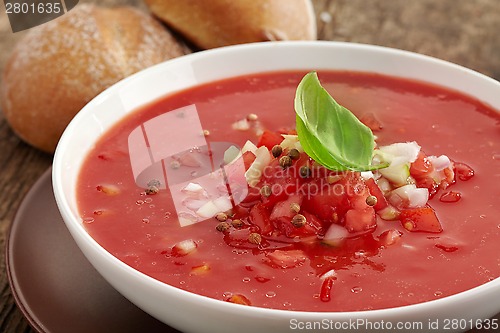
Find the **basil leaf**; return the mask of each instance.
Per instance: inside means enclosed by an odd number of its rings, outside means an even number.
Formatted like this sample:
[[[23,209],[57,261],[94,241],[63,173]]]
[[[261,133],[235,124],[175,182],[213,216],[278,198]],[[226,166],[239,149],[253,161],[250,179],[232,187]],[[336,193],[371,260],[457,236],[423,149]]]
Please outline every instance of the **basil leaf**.
[[[356,171],[363,171],[379,169],[388,165],[371,165],[374,146],[374,137],[370,129],[362,123],[347,109],[337,103],[321,85],[315,72],[311,72],[304,77],[297,88],[295,100],[296,123],[299,140],[306,153],[317,162],[329,169],[339,171],[351,170]]]

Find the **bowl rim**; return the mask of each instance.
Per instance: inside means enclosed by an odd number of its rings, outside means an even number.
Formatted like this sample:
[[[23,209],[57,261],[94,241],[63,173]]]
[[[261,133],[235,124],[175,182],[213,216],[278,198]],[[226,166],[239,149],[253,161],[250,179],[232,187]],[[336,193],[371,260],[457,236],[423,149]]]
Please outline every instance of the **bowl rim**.
[[[117,93],[121,88],[134,81],[155,72],[160,71],[165,67],[189,65],[191,61],[211,55],[223,56],[229,53],[263,49],[282,48],[321,48],[326,47],[341,48],[389,54],[412,58],[420,61],[431,62],[439,66],[443,66],[466,73],[496,86],[500,89],[500,83],[492,78],[462,66],[430,56],[388,47],[358,43],[329,41],[282,41],[274,42],[255,43],[224,47],[196,52],[163,62],[140,71],[114,84],[93,98],[73,119],[64,132],[57,146],[54,156],[52,173],[53,189],[58,207],[65,223],[75,239],[74,231],[79,233],[80,239],[97,251],[101,257],[127,274],[131,274],[156,288],[163,289],[170,293],[177,293],[188,302],[203,302],[209,307],[215,306],[233,312],[243,312],[258,315],[271,314],[280,318],[315,319],[333,318],[337,319],[350,318],[369,318],[392,317],[441,307],[453,303],[459,303],[465,301],[479,293],[488,293],[494,291],[500,291],[500,277],[480,285],[455,294],[438,299],[414,304],[373,310],[326,312],[288,310],[251,306],[243,306],[190,292],[155,279],[135,269],[121,261],[106,250],[87,232],[79,219],[71,213],[71,209],[61,186],[61,176],[64,169],[62,164],[64,152],[71,140],[72,132],[76,131],[79,124],[99,102]],[[218,79],[224,79],[232,76],[223,76]],[[123,117],[118,117],[114,124]],[[431,80],[427,83],[434,84]]]

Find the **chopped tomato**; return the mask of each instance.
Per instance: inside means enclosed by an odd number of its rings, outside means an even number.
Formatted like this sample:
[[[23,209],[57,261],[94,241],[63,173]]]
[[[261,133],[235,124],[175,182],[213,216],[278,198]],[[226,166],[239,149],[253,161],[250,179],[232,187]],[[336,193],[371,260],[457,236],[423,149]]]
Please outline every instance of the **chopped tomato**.
[[[338,223],[340,219],[350,207],[345,185],[340,181],[334,184],[330,184],[319,181],[315,182],[312,182],[305,184],[301,187],[301,193],[305,193],[303,207],[308,212],[315,214],[320,219],[326,222]]]
[[[354,209],[350,209],[345,215],[345,226],[348,231],[352,233],[357,232],[367,231],[376,227],[376,218],[374,209],[372,207],[368,207],[362,210]]]
[[[300,206],[301,205],[303,200],[302,196],[298,195],[291,195],[285,200],[277,203],[274,207],[271,213],[270,219],[275,220],[282,217],[293,217],[293,216],[298,213],[294,211],[291,207],[292,204],[296,204]]]
[[[372,207],[377,211],[378,211],[387,207],[388,203],[382,191],[373,178],[368,179],[364,182],[367,186],[371,195],[376,197],[377,199],[377,203]]]
[[[278,133],[271,131],[265,130],[261,137],[260,138],[257,145],[258,147],[265,146],[270,150],[276,145],[279,145],[283,140],[283,136]]]
[[[287,251],[281,250],[276,250],[269,253],[265,256],[271,261],[269,262],[272,266],[276,266],[285,269],[297,267],[302,265],[306,261],[306,257],[305,253],[301,250],[291,250]]]
[[[411,164],[410,169],[410,173],[413,177],[418,178],[422,177],[427,175],[434,170],[434,169],[431,163],[427,158],[426,154],[422,151],[420,151],[418,155],[416,160]]]
[[[243,295],[239,294],[234,294],[226,299],[227,302],[235,303],[236,304],[247,305],[247,306],[251,305],[251,303],[249,299]]]
[[[253,206],[250,210],[249,217],[249,221],[253,224],[259,227],[260,230],[263,235],[269,234],[273,229],[270,218],[270,212],[266,209],[264,205],[259,203]]]
[[[400,220],[403,226],[409,231],[419,231],[424,232],[439,233],[443,231],[442,227],[439,221],[435,212],[431,207],[427,206],[427,207],[407,209],[402,210],[400,216]]]
[[[245,169],[246,170],[250,169],[249,168],[256,158],[256,155],[250,151],[245,151],[247,152],[243,153],[241,157],[244,163]]]
[[[402,235],[403,234],[399,231],[394,229],[389,229],[391,230],[387,230],[380,235],[379,237],[379,241],[382,246],[389,246],[395,244],[401,239]]]
[[[455,161],[454,165],[457,176],[459,180],[466,181],[473,177],[474,175],[474,171],[471,167],[464,163],[456,162]]]

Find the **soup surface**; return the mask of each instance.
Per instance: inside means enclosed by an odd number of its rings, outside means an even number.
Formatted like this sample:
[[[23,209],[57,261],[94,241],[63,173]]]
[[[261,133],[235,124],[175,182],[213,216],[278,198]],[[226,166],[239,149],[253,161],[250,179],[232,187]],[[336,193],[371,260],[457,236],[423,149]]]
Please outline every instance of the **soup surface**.
[[[458,180],[449,188],[462,196],[457,200],[443,200],[443,190],[428,200],[443,228],[442,233],[410,232],[398,221],[385,221],[377,217],[377,226],[332,246],[316,241],[283,236],[263,247],[255,242],[244,246],[219,227],[220,219],[208,218],[198,223],[179,223],[186,219],[175,205],[176,192],[203,176],[196,161],[184,160],[176,164],[166,158],[155,156],[153,141],[162,143],[162,149],[184,151],[186,132],[195,133],[211,147],[227,142],[242,147],[248,139],[257,145],[263,130],[292,132],[295,127],[294,97],[297,86],[305,72],[276,72],[240,77],[203,85],[165,97],[132,113],[104,134],[87,158],[82,168],[78,188],[78,202],[84,225],[94,239],[116,257],[141,272],[175,287],[217,299],[271,308],[307,311],[345,311],[389,308],[437,299],[475,287],[500,276],[500,209],[498,204],[500,173],[500,115],[475,99],[442,88],[407,80],[365,73],[319,71],[322,84],[338,102],[362,119],[372,115],[381,126],[375,132],[379,146],[399,142],[416,141],[427,155],[447,155],[451,160],[465,163],[474,170],[474,178]],[[174,185],[169,181],[146,185],[140,174],[151,166],[148,161],[158,161],[163,179],[169,179],[170,169],[184,168],[190,173],[177,178]],[[397,230],[398,241],[389,245],[381,241],[386,230]],[[187,126],[172,126],[172,116],[180,107],[185,109],[175,117],[185,118]],[[192,210],[200,208],[194,200]],[[194,113],[200,120],[188,118]]]

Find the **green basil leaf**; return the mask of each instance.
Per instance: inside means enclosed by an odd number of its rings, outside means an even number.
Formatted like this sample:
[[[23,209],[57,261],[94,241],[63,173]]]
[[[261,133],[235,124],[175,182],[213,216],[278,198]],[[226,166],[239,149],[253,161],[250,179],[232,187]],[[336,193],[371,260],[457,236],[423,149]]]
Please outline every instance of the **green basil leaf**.
[[[356,171],[363,171],[379,169],[388,165],[371,165],[374,146],[374,139],[372,131],[357,119],[355,115],[346,108],[338,104],[333,98],[321,85],[315,72],[311,72],[304,77],[298,86],[295,99],[296,123],[299,140],[306,153],[317,162],[329,169],[339,171],[351,170]]]

